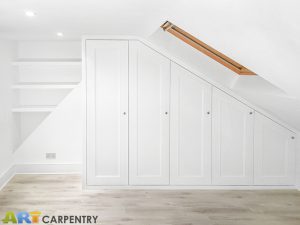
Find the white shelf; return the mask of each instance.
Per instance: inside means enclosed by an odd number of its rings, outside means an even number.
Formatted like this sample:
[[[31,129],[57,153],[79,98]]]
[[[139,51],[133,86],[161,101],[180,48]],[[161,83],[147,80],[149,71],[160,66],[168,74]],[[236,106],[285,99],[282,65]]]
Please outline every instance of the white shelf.
[[[12,112],[16,113],[20,113],[24,112],[28,113],[33,112],[50,112],[55,111],[53,110],[57,107],[55,106],[19,106],[21,107],[16,107],[12,109]]]
[[[13,89],[72,89],[78,86],[78,83],[20,83],[12,86]]]
[[[14,66],[26,66],[51,65],[76,65],[80,66],[81,64],[81,59],[44,59],[20,59],[11,63]]]

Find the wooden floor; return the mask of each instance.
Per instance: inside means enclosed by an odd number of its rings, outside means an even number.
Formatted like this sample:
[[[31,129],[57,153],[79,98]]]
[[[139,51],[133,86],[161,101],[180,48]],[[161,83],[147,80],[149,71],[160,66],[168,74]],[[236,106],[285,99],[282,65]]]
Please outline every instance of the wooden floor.
[[[6,211],[29,211],[40,210],[43,214],[54,215],[99,215],[98,223],[105,225],[114,225],[118,224],[127,225],[248,225],[300,225],[300,192],[296,191],[214,191],[192,190],[181,191],[157,190],[126,190],[120,191],[116,190],[102,191],[81,191],[81,178],[77,175],[16,175],[0,193],[0,220],[5,216]]]

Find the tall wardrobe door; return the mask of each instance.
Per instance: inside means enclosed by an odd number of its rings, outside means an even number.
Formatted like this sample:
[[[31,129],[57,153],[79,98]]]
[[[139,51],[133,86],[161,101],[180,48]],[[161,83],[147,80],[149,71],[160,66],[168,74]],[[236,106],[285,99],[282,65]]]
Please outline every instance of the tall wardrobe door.
[[[171,184],[178,185],[196,185],[211,184],[211,100],[211,85],[201,79],[178,65],[172,62],[171,71],[171,139],[170,144],[171,142]]]
[[[218,185],[249,185],[253,184],[253,133],[254,113],[252,109],[230,96],[215,88],[213,90],[213,112],[212,131],[213,139],[212,137],[213,163],[213,184]]]
[[[170,76],[170,61],[166,58],[138,41],[130,41],[130,81],[129,85],[130,89],[130,141],[129,145],[130,153],[129,159],[130,163],[130,176],[129,180],[131,185],[169,185],[169,98]]]
[[[254,177],[255,185],[294,185],[295,181],[295,134],[287,129],[276,123],[270,119],[256,112],[255,119],[255,137],[254,141],[255,145],[254,150]]]
[[[87,185],[128,185],[128,41],[87,40],[86,45],[87,79]]]

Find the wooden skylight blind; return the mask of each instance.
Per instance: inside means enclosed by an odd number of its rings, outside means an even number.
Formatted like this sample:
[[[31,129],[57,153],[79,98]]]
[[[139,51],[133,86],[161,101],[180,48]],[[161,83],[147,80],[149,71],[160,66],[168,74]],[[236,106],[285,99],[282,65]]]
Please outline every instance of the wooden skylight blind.
[[[230,69],[236,73],[240,75],[256,75],[255,73],[225,55],[206,44],[177,26],[168,21],[165,22],[165,23],[161,25],[161,28],[163,28],[163,30],[168,32],[175,36],[183,41],[201,52],[206,55]]]

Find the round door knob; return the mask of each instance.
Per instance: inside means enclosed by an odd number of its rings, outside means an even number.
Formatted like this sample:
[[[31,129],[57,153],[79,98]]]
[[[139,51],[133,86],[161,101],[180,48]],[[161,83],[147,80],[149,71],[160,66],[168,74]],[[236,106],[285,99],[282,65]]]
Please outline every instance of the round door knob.
[[[208,110],[207,114],[209,115],[210,113]]]
[[[295,139],[294,135],[293,137],[292,135],[291,139]]]
[[[166,116],[168,113],[169,112],[165,112]]]
[[[254,114],[252,113],[254,112],[249,112],[250,115]]]
[[[126,115],[128,113],[124,112],[123,111],[123,115]]]

